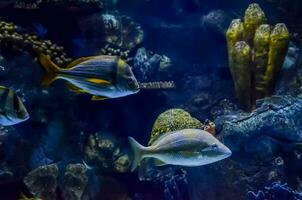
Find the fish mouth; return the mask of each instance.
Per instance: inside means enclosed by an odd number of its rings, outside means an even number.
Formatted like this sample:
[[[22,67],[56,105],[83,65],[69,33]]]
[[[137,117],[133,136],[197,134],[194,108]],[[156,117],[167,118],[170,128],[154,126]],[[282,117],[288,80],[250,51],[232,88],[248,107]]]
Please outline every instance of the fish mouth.
[[[232,154],[232,152],[228,147],[224,146],[221,151],[225,158],[230,157]]]

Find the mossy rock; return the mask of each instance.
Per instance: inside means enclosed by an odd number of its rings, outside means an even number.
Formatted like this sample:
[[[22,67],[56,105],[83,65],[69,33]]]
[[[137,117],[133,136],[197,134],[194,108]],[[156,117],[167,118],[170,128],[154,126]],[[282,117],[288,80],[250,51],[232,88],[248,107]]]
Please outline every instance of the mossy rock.
[[[150,139],[148,144],[150,145],[151,144],[162,134],[173,131],[180,130],[188,128],[202,128],[202,123],[197,119],[193,117],[189,113],[182,109],[169,109],[158,116],[153,126]]]

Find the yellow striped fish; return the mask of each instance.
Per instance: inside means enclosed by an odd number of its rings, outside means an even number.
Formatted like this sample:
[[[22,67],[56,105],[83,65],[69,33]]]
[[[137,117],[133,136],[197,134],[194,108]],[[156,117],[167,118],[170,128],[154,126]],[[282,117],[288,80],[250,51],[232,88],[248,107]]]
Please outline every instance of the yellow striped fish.
[[[57,79],[62,79],[68,81],[68,86],[73,92],[80,93],[87,93],[92,95],[92,100],[101,100],[109,98],[117,98],[137,93],[139,90],[139,85],[129,65],[117,56],[106,56],[104,55],[92,57],[84,57],[74,61],[65,68],[60,68],[45,55],[40,55],[39,59],[46,72],[46,74],[42,82],[42,84],[47,86]]]

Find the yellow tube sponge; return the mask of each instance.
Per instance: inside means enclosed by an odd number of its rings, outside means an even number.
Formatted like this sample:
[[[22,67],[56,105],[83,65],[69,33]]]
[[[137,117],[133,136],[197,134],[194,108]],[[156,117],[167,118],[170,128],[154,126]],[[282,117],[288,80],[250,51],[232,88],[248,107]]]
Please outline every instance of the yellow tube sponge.
[[[253,57],[254,63],[254,70],[253,68],[254,74],[254,79],[255,91],[254,98],[257,99],[265,97],[266,91],[265,93],[266,88],[266,84],[264,80],[264,76],[266,71],[268,60],[269,49],[270,41],[270,35],[271,29],[270,25],[266,24],[262,24],[264,25],[260,25],[258,29],[256,30],[254,38],[254,59]]]
[[[250,4],[246,10],[245,13],[244,20],[245,36],[245,41],[247,41],[249,45],[252,45],[254,35],[258,27],[262,24],[266,23],[267,20],[265,14],[258,4]]]
[[[236,42],[234,49],[233,56],[233,65],[230,66],[231,68],[232,75],[235,88],[239,101],[244,109],[246,110],[250,110],[252,109],[251,98],[251,67],[250,69],[251,63],[251,49],[249,45],[245,42],[243,41],[238,41],[240,42]]]
[[[285,24],[281,23],[277,24],[276,24],[271,34],[270,38],[269,47],[269,51],[267,68],[265,74],[265,80],[267,84],[267,94],[268,96],[272,94],[277,80],[277,77],[282,66],[288,49],[290,35],[288,30]]]

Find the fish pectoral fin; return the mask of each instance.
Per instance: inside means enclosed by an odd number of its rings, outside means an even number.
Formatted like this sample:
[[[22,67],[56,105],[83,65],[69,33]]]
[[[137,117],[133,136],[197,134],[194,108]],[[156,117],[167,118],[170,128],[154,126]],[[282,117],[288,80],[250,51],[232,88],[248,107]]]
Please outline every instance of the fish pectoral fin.
[[[112,86],[112,83],[106,80],[95,78],[87,78],[86,80],[89,82],[96,84],[102,85],[105,86]]]
[[[70,63],[65,67],[67,68],[71,68],[79,64],[88,60],[90,60],[96,57],[94,56],[90,57],[82,57],[75,60]]]
[[[79,93],[86,93],[86,91],[70,83],[67,83],[67,85],[68,89],[72,92]]]
[[[153,161],[155,166],[163,166],[168,164],[159,159],[153,158],[155,160]]]
[[[91,100],[94,101],[104,100],[108,98],[109,97],[99,96],[92,96]]]

